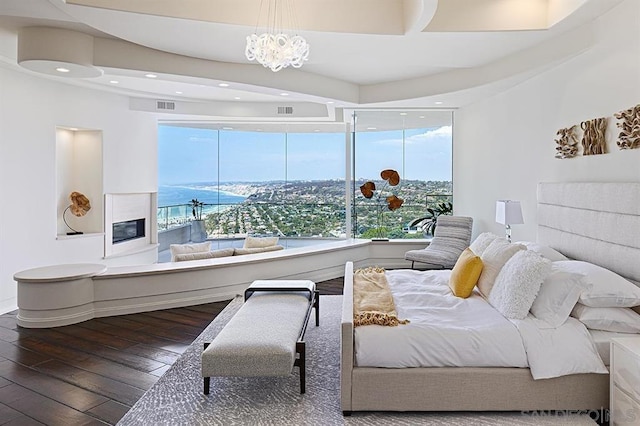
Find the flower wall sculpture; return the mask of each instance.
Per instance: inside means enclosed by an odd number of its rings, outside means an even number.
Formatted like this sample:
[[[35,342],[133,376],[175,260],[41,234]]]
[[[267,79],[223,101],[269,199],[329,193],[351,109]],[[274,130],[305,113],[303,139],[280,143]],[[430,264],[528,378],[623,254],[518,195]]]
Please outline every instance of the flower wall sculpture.
[[[383,238],[384,231],[383,226],[384,212],[387,210],[392,211],[396,210],[402,206],[404,200],[398,197],[391,188],[399,189],[400,177],[397,171],[390,169],[384,169],[380,175],[384,182],[382,187],[378,189],[373,181],[367,181],[360,187],[360,191],[365,198],[375,200],[377,211],[377,233],[379,238]]]

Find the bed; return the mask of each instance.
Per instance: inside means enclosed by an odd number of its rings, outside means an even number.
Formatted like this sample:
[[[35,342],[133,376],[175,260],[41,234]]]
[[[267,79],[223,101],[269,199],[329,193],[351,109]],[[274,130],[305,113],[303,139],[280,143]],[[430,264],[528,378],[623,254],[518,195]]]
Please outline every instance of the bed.
[[[534,381],[530,368],[504,367],[485,367],[387,368],[358,366],[355,361],[353,311],[353,264],[347,263],[345,270],[344,298],[341,328],[341,404],[343,412],[362,411],[494,411],[547,410],[597,410],[609,407],[609,374],[573,374]],[[636,285],[640,283],[640,209],[640,183],[541,183],[538,187],[538,243],[554,248],[570,258],[587,261],[615,272]],[[606,340],[598,342],[600,346],[607,345]]]

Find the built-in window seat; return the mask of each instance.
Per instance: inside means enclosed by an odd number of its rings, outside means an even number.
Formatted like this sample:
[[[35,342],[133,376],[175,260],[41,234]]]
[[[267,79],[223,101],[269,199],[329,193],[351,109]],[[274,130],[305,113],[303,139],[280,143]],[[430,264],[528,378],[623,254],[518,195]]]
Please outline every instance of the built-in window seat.
[[[320,281],[342,276],[345,262],[352,260],[357,267],[376,265],[389,268],[410,267],[403,257],[407,250],[421,248],[427,244],[424,240],[393,240],[385,242],[375,242],[359,239],[349,239],[320,245],[238,256],[145,265],[110,267],[106,268],[100,265],[62,265],[33,269],[17,273],[14,277],[18,283],[18,324],[23,327],[40,328],[68,325],[94,318],[186,306],[231,299],[245,290],[255,279],[304,279]]]

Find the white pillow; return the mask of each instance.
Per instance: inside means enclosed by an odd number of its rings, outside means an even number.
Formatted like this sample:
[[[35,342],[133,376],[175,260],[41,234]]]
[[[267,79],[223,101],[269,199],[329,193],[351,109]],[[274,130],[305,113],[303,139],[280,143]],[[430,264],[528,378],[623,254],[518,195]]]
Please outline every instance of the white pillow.
[[[500,271],[488,298],[489,303],[507,318],[516,319],[524,319],[527,315],[543,282],[551,271],[551,262],[538,254],[527,250],[521,250],[514,254],[505,264]]]
[[[243,248],[247,249],[250,248],[262,248],[269,247],[277,245],[278,241],[279,241],[279,237],[255,237],[247,236],[244,242]]]
[[[630,308],[603,308],[591,307],[580,304],[577,304],[572,311],[571,315],[583,323],[587,328],[591,329],[608,331],[626,333],[640,333],[640,315]]]
[[[534,242],[526,241],[521,241],[517,244],[523,244],[527,249],[535,252],[548,259],[552,261],[556,261],[569,260],[566,256],[551,247]]]
[[[544,321],[554,328],[558,327],[564,323],[570,315],[572,310],[576,304],[581,293],[589,286],[581,280],[582,275],[564,271],[557,264],[553,263],[551,272],[542,284],[538,294],[531,307],[530,311],[533,316],[540,320]]]
[[[624,278],[609,270],[591,263],[583,261],[571,261],[569,260],[556,262],[566,271],[584,274],[583,281],[590,285],[590,288],[584,291],[579,298],[579,302],[585,305],[593,307],[630,307],[640,305],[640,289],[632,283]]]
[[[481,258],[483,265],[483,269],[477,284],[478,288],[485,298],[489,296],[495,280],[504,264],[517,252],[525,249],[524,245],[512,244],[504,238],[495,238],[483,252]]]
[[[484,232],[479,235],[471,244],[469,248],[473,251],[476,256],[482,256],[483,253],[492,241],[500,237],[490,232]]]
[[[175,256],[179,254],[197,253],[210,251],[211,244],[210,240],[202,243],[184,244],[170,244],[171,259],[172,263],[176,261]]]

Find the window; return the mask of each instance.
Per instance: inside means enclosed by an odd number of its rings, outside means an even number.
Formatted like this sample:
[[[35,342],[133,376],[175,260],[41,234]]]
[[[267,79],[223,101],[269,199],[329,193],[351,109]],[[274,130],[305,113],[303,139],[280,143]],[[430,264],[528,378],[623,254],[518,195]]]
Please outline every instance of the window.
[[[165,229],[189,222],[190,211],[187,204],[193,197],[205,203],[204,214],[208,238],[219,240],[241,239],[248,235],[277,235],[294,245],[293,239],[333,239],[346,237],[345,194],[345,165],[346,151],[345,126],[332,124],[323,131],[301,132],[294,126],[293,132],[278,132],[252,128],[245,130],[207,130],[161,125],[159,151],[159,229]]]
[[[408,226],[413,219],[425,216],[427,208],[442,202],[452,202],[452,113],[443,111],[396,110],[380,111],[353,111],[354,131],[352,135],[353,157],[353,236],[363,238],[424,238],[422,231]],[[388,210],[384,197],[389,191],[380,192],[385,183],[380,177],[380,171],[391,168],[400,174],[401,181],[397,188],[385,187],[404,200],[402,207],[393,211]],[[365,199],[358,188],[369,179],[375,183],[377,191],[373,198]]]
[[[158,226],[160,230],[187,224],[192,218],[189,202],[195,198],[204,203],[203,213],[208,238],[220,241],[242,240],[246,235],[279,236],[286,247],[317,243],[322,240],[354,237],[371,238],[381,232],[388,238],[423,238],[422,233],[408,227],[410,220],[424,215],[428,206],[452,199],[451,112],[417,111],[371,111],[354,111],[355,123],[350,134],[343,123],[316,124],[304,123],[234,123],[231,130],[227,124],[206,123],[205,128],[184,127],[168,123],[159,125],[159,165]],[[405,200],[403,206],[394,212],[384,211],[381,222],[377,205],[361,196],[359,187],[366,179],[381,183],[379,171],[390,168],[397,170],[402,178],[398,195]],[[348,187],[345,181],[348,171],[351,178]],[[352,165],[346,161],[348,154],[352,157]]]

